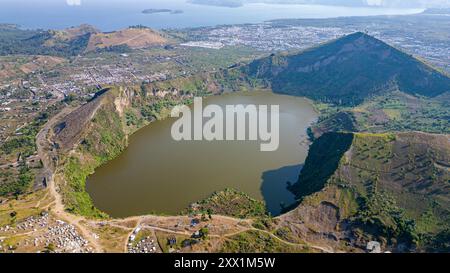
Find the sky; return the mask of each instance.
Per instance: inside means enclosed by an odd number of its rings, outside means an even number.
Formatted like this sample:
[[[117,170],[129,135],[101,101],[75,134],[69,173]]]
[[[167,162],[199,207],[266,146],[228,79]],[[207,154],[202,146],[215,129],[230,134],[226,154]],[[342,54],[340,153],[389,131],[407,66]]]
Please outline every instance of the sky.
[[[394,7],[417,8],[450,7],[450,0],[201,0],[204,2],[231,2],[252,3],[257,3],[261,2],[268,3],[292,3],[290,4],[299,3],[315,4],[334,5],[367,5],[371,6]],[[73,6],[77,6],[81,5],[85,1],[97,1],[95,0],[65,0],[68,5]],[[151,4],[151,0],[148,0],[149,4]]]
[[[67,4],[71,6],[77,6],[81,5],[81,0],[66,0]]]
[[[419,7],[423,8],[438,7],[450,7],[450,0],[365,0],[365,1],[368,5],[375,6],[380,6],[405,7]]]
[[[276,2],[281,3],[310,3],[330,5],[367,5],[371,6],[394,7],[422,8],[439,7],[450,7],[450,0],[239,0],[246,2]]]

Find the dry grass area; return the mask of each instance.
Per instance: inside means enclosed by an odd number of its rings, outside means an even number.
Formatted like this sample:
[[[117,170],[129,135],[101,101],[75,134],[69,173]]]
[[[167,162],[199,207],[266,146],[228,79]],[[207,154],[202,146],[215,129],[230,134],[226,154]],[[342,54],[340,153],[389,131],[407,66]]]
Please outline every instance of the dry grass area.
[[[173,252],[181,252],[183,247],[182,246],[182,242],[190,238],[190,236],[186,235],[172,234],[168,232],[160,231],[156,231],[155,233],[157,240],[159,246],[162,251],[162,252],[166,253]],[[169,246],[169,238],[174,239],[175,239],[175,243],[171,246],[170,244]]]
[[[20,70],[24,73],[27,74],[32,73],[38,70],[46,69],[50,69],[56,66],[65,62],[66,61],[64,58],[49,56],[35,56],[31,61],[20,66]]]
[[[23,195],[15,199],[6,200],[0,203],[0,227],[10,224],[14,224],[21,221],[26,218],[32,216],[37,215],[48,208],[55,199],[50,195],[49,195],[47,190],[41,190],[34,193]]]
[[[240,221],[234,218],[213,215],[211,219],[201,219],[201,217],[175,216],[171,217],[157,216],[144,216],[141,221],[141,226],[154,227],[161,230],[170,230],[174,232],[190,235],[203,227],[207,227],[211,233],[220,236],[245,230],[250,227],[249,221],[244,220]],[[200,222],[194,226],[191,225],[193,219],[196,219]]]
[[[100,106],[102,105],[104,96],[92,101],[88,103],[84,106],[79,108],[72,112],[68,115],[54,128],[55,134],[55,141],[60,145],[61,149],[66,151],[70,149],[75,146],[81,137],[85,128],[89,123],[93,117]]]
[[[24,253],[47,252],[92,252],[93,250],[89,242],[81,236],[81,232],[74,226],[62,220],[55,214],[53,206],[55,200],[48,190],[41,190],[31,194],[21,196],[16,199],[11,199],[0,204],[0,252],[13,252]]]
[[[66,59],[60,57],[48,56],[37,55],[35,56],[15,56],[15,58],[4,57],[0,58],[0,81],[4,80],[13,79],[39,71],[43,70],[44,71],[50,70],[66,62]]]
[[[318,245],[327,246],[339,251],[363,251],[369,241],[380,241],[384,250],[404,252],[414,250],[414,244],[420,249],[428,246],[427,236],[432,237],[441,232],[445,232],[448,223],[449,191],[448,182],[450,177],[449,166],[450,143],[448,135],[435,135],[416,132],[409,133],[385,134],[356,134],[351,147],[341,159],[339,165],[322,189],[306,197],[296,209],[279,217],[280,222],[275,233],[278,237],[290,242],[297,243],[296,238]],[[304,176],[298,180],[305,184]],[[414,223],[409,227],[402,223]],[[324,161],[322,165],[326,166],[330,162]],[[403,233],[403,237],[397,235]]]
[[[120,253],[124,252],[124,246],[128,240],[128,235],[132,229],[127,227],[123,227],[119,225],[114,225],[113,223],[99,222],[101,223],[86,224],[93,233],[102,247],[104,252],[109,253]]]
[[[0,64],[0,80],[4,80],[18,76],[18,72],[14,64],[7,62],[1,61]]]
[[[194,239],[191,237],[186,235],[174,234],[162,231],[155,231],[155,235],[159,247],[163,253],[211,253],[218,252],[221,248],[225,240],[224,238],[215,236],[211,236],[206,239]],[[169,238],[176,240],[174,244],[170,245],[169,242]]]
[[[168,40],[162,36],[157,32],[150,29],[144,29],[130,28],[110,33],[97,33],[92,35],[89,41],[86,51],[93,51],[99,48],[104,48],[121,45],[126,45],[134,49],[143,48],[151,46],[167,44]]]
[[[98,33],[101,31],[93,26],[85,24],[82,24],[82,25],[65,29],[61,31],[53,31],[54,37],[53,39],[59,40],[66,41],[72,40],[88,33]],[[53,40],[50,40],[46,42],[50,42]]]
[[[48,47],[52,47],[56,46],[73,41],[83,36],[84,35],[95,33],[99,33],[101,31],[99,30],[93,26],[85,24],[81,24],[83,25],[68,28],[63,30],[50,30],[51,38],[45,41],[44,46]]]

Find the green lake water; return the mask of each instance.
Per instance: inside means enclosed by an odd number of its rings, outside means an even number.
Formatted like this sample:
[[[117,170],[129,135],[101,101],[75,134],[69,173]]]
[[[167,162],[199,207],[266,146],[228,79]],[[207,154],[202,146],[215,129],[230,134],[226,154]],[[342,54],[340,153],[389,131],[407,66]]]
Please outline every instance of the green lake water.
[[[280,142],[279,149],[273,152],[260,152],[260,141],[174,141],[171,136],[171,127],[175,120],[171,118],[155,122],[143,128],[130,137],[129,146],[120,156],[97,169],[95,173],[88,178],[87,190],[97,207],[114,217],[122,217],[152,213],[177,214],[194,202],[208,197],[215,191],[232,188],[242,191],[254,198],[265,201],[268,210],[274,215],[280,214],[280,204],[290,205],[295,201],[293,195],[286,189],[287,181],[296,182],[307,155],[306,131],[309,125],[319,117],[309,102],[302,98],[275,94],[263,91],[247,93],[242,92],[211,97],[204,99],[204,106],[211,104],[221,105],[225,110],[225,105],[247,104],[280,106]]]

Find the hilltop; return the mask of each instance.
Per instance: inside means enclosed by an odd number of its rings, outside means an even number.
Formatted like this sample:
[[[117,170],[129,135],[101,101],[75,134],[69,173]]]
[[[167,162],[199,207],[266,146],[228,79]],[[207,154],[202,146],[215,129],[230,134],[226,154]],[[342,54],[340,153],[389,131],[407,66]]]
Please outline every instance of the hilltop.
[[[47,55],[63,57],[67,57],[74,56],[97,50],[118,51],[122,52],[127,50],[162,45],[169,43],[169,39],[162,34],[146,27],[138,26],[108,33],[104,33],[90,25],[83,25],[62,30],[31,30],[21,29],[14,25],[0,25],[0,55],[22,54],[27,55]]]
[[[67,57],[77,55],[83,53],[85,49],[92,31],[97,31],[93,27],[86,25],[81,26],[59,31],[53,30],[38,30],[22,29],[14,25],[7,25],[9,26],[0,27],[0,55],[6,56],[7,55],[21,54],[26,55],[46,55],[62,57]]]
[[[68,41],[76,39],[81,36],[88,34],[93,34],[100,33],[101,31],[93,26],[87,24],[83,24],[83,25],[72,27],[62,30],[54,30],[49,32],[53,34],[53,39],[55,40],[64,41]]]
[[[435,69],[413,57],[365,33],[358,32],[322,45],[294,54],[272,54],[271,56],[254,61],[242,69],[251,77],[258,79],[270,85],[275,92],[299,96],[305,96],[317,100],[342,105],[358,105],[371,96],[382,94],[390,91],[399,90],[408,94],[430,97],[435,97],[450,90],[450,78]]]
[[[133,49],[143,48],[156,45],[163,45],[168,43],[168,39],[164,37],[159,33],[155,31],[148,28],[133,28],[135,27],[126,29],[108,33],[96,33],[92,34],[90,38],[87,46],[86,51],[92,51],[97,49],[101,49],[119,46],[127,46]]]

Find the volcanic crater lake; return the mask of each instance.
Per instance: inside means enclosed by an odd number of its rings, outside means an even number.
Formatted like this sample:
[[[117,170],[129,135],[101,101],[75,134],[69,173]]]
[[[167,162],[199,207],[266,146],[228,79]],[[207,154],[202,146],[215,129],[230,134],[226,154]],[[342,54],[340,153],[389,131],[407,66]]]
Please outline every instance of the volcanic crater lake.
[[[233,188],[243,192],[256,199],[265,201],[267,209],[273,215],[279,215],[281,208],[280,204],[289,205],[295,202],[294,196],[286,188],[288,181],[296,182],[307,155],[308,147],[306,130],[318,117],[309,101],[303,98],[276,94],[264,91],[240,92],[209,97],[203,100],[203,107],[214,103],[224,109],[226,105],[270,105],[279,105],[280,113],[280,142],[278,150],[271,152],[260,152],[261,141],[176,141],[172,139],[171,128],[176,119],[171,118],[154,122],[138,131],[130,137],[128,146],[120,156],[97,169],[87,180],[87,190],[94,202],[95,206],[114,217],[123,217],[153,213],[176,214],[187,208],[192,203],[206,198],[216,191]]]

